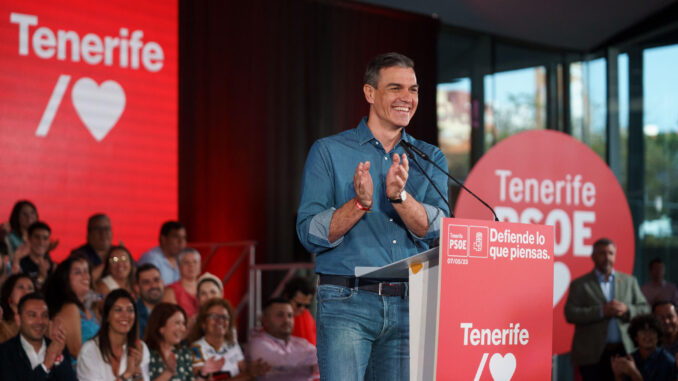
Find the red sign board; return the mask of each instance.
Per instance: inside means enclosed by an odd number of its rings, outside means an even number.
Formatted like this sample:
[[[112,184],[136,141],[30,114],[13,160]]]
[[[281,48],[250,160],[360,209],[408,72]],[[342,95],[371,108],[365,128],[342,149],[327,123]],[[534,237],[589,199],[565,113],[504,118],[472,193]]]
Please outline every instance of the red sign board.
[[[53,256],[58,260],[85,240],[87,216],[99,212],[106,212],[112,219],[115,243],[122,240],[135,256],[156,243],[161,221],[177,217],[177,103],[178,5],[176,0],[146,1],[113,0],[104,2],[70,0],[48,1],[4,0],[0,5],[0,59],[2,63],[0,74],[0,170],[3,180],[0,189],[0,220],[7,219],[14,201],[27,198],[36,204],[41,218],[52,226],[54,238],[60,239],[60,244]]]
[[[570,351],[574,327],[564,319],[564,306],[569,285],[572,280],[592,270],[592,244],[598,239],[604,237],[612,239],[617,247],[616,269],[626,273],[632,273],[634,254],[634,236],[631,216],[626,198],[615,176],[597,154],[584,144],[568,135],[556,131],[541,130],[520,133],[503,140],[484,155],[468,175],[465,185],[494,207],[501,221],[550,225],[555,228],[554,241],[554,269],[553,318],[554,328],[553,353],[563,354]],[[462,190],[456,204],[455,216],[465,218],[491,219],[490,211]]]
[[[551,306],[553,277],[553,228],[549,226],[445,218],[441,230],[438,337],[437,346],[436,378],[442,380],[546,380],[551,378],[552,314]]]

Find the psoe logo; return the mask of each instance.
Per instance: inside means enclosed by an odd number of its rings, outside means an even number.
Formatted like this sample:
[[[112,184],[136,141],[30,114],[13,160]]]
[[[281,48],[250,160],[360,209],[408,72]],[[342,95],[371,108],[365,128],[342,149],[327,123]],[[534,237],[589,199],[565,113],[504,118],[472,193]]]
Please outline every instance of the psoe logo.
[[[469,257],[469,227],[461,225],[449,225],[447,233],[447,243],[446,248],[448,257]]]
[[[471,248],[469,256],[472,257],[484,258],[488,258],[488,253],[487,246],[488,248],[489,231],[488,227],[476,226],[469,226],[470,236],[472,240]]]

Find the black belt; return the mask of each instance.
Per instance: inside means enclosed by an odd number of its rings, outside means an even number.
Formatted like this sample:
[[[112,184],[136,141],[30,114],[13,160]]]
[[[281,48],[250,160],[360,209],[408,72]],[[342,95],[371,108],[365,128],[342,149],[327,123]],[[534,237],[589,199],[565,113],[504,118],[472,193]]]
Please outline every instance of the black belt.
[[[399,296],[403,298],[407,295],[407,282],[399,281],[390,282],[381,280],[366,278],[360,278],[337,275],[331,275],[319,274],[319,285],[326,284],[340,286],[348,288],[356,288],[359,290],[372,292],[382,296]]]

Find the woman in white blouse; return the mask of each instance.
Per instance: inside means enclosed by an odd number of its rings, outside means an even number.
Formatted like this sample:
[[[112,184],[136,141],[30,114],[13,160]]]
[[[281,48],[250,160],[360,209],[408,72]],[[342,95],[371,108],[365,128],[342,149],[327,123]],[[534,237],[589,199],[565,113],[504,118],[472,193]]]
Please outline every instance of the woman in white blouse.
[[[150,360],[150,353],[146,346],[138,337],[138,321],[136,304],[132,296],[125,289],[118,289],[109,293],[104,302],[101,328],[96,336],[84,344],[78,356],[77,369],[77,377],[81,380],[120,381],[141,380],[149,381],[148,365]]]

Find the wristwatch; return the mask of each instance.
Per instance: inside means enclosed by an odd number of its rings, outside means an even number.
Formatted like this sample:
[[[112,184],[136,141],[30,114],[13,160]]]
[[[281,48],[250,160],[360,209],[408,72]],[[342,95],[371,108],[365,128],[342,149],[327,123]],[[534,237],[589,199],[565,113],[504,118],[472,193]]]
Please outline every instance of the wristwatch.
[[[396,204],[401,203],[405,201],[407,197],[407,193],[404,189],[400,194],[400,198],[396,199],[387,198],[392,203]]]

